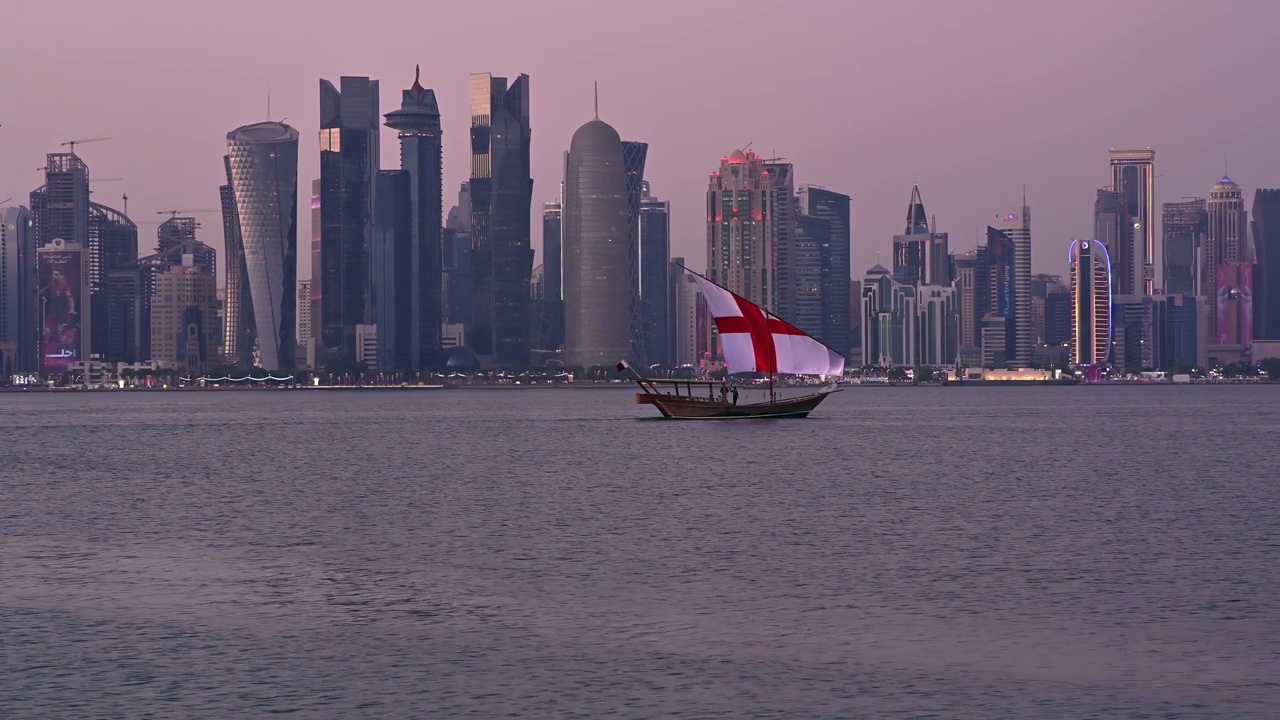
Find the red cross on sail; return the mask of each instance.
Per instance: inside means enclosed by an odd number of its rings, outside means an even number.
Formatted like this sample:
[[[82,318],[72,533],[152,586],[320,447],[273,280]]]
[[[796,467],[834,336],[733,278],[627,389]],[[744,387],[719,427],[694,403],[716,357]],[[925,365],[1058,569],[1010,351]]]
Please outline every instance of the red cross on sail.
[[[715,320],[728,373],[755,372],[837,376],[843,373],[845,360],[843,356],[795,327],[768,313],[749,301],[717,285],[701,275],[691,272],[700,289]]]

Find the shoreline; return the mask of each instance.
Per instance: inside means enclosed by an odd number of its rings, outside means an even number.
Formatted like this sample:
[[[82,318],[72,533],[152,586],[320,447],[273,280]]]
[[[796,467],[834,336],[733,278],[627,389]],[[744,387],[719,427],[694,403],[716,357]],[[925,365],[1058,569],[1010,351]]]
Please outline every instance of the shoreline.
[[[272,386],[247,387],[239,386],[199,387],[186,386],[182,387],[89,388],[79,387],[0,387],[0,394],[43,393],[113,393],[196,392],[311,391],[425,391],[458,390],[489,391],[512,390],[634,390],[635,386],[629,383],[574,383],[570,384],[530,384],[418,385],[400,386],[396,385]],[[945,388],[1080,386],[1085,387],[1202,387],[1280,385],[1280,381],[1266,380],[1240,381],[1205,381],[1188,383],[1125,381],[1097,383],[1066,383],[1058,381],[1040,381],[994,380],[939,383],[860,383],[839,385],[839,390],[896,388]],[[782,386],[780,390],[800,390],[810,386]]]

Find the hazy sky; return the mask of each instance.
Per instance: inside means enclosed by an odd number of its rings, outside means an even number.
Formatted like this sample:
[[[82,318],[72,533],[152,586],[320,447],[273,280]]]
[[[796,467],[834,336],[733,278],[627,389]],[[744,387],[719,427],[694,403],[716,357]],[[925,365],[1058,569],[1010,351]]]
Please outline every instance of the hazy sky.
[[[1254,187],[1280,187],[1280,101],[1276,92],[1280,4],[1272,0],[1230,1],[1132,0],[856,0],[782,3],[762,0],[524,1],[370,0],[340,3],[267,0],[77,2],[45,0],[6,6],[0,58],[0,196],[21,205],[42,179],[36,170],[64,139],[112,136],[79,150],[94,175],[126,180],[95,184],[95,200],[117,207],[126,191],[144,251],[153,246],[157,210],[217,208],[226,132],[266,117],[267,85],[271,86],[273,114],[301,131],[300,205],[318,173],[318,79],[364,74],[382,81],[382,113],[394,109],[420,62],[423,84],[436,90],[443,116],[447,210],[468,171],[467,76],[473,72],[531,76],[534,208],[556,196],[563,152],[574,130],[592,116],[591,82],[600,82],[601,116],[627,138],[651,143],[646,175],[657,195],[672,202],[672,254],[705,265],[704,196],[708,175],[728,152],[747,143],[795,162],[798,179],[852,195],[855,278],[880,257],[887,266],[891,235],[902,230],[912,182],[919,182],[926,207],[957,248],[972,247],[977,228],[1020,199],[1024,183],[1033,218],[1034,270],[1065,274],[1068,237],[1089,235],[1095,189],[1108,182],[1107,148],[1152,146],[1157,152],[1157,203],[1206,193],[1223,172],[1224,154],[1250,202]],[[221,250],[220,215],[202,213],[202,239]],[[388,128],[382,138],[384,168],[398,167],[398,144]],[[300,258],[310,236],[310,213],[299,212]]]

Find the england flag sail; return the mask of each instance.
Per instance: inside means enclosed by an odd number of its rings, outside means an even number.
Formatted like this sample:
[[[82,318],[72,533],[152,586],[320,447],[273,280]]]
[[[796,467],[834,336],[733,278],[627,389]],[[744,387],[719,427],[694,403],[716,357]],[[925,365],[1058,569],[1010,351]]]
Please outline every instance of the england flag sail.
[[[729,373],[754,372],[838,376],[844,372],[845,360],[843,356],[795,327],[768,313],[749,301],[690,271],[703,295],[714,318],[726,364]]]

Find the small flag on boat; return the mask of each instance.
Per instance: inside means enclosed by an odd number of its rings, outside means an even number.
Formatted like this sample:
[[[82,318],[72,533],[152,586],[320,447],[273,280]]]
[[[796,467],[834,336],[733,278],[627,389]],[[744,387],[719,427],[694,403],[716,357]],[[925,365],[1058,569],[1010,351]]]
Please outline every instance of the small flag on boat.
[[[620,373],[625,372],[631,366],[624,360],[620,360],[616,366],[617,371]]]

